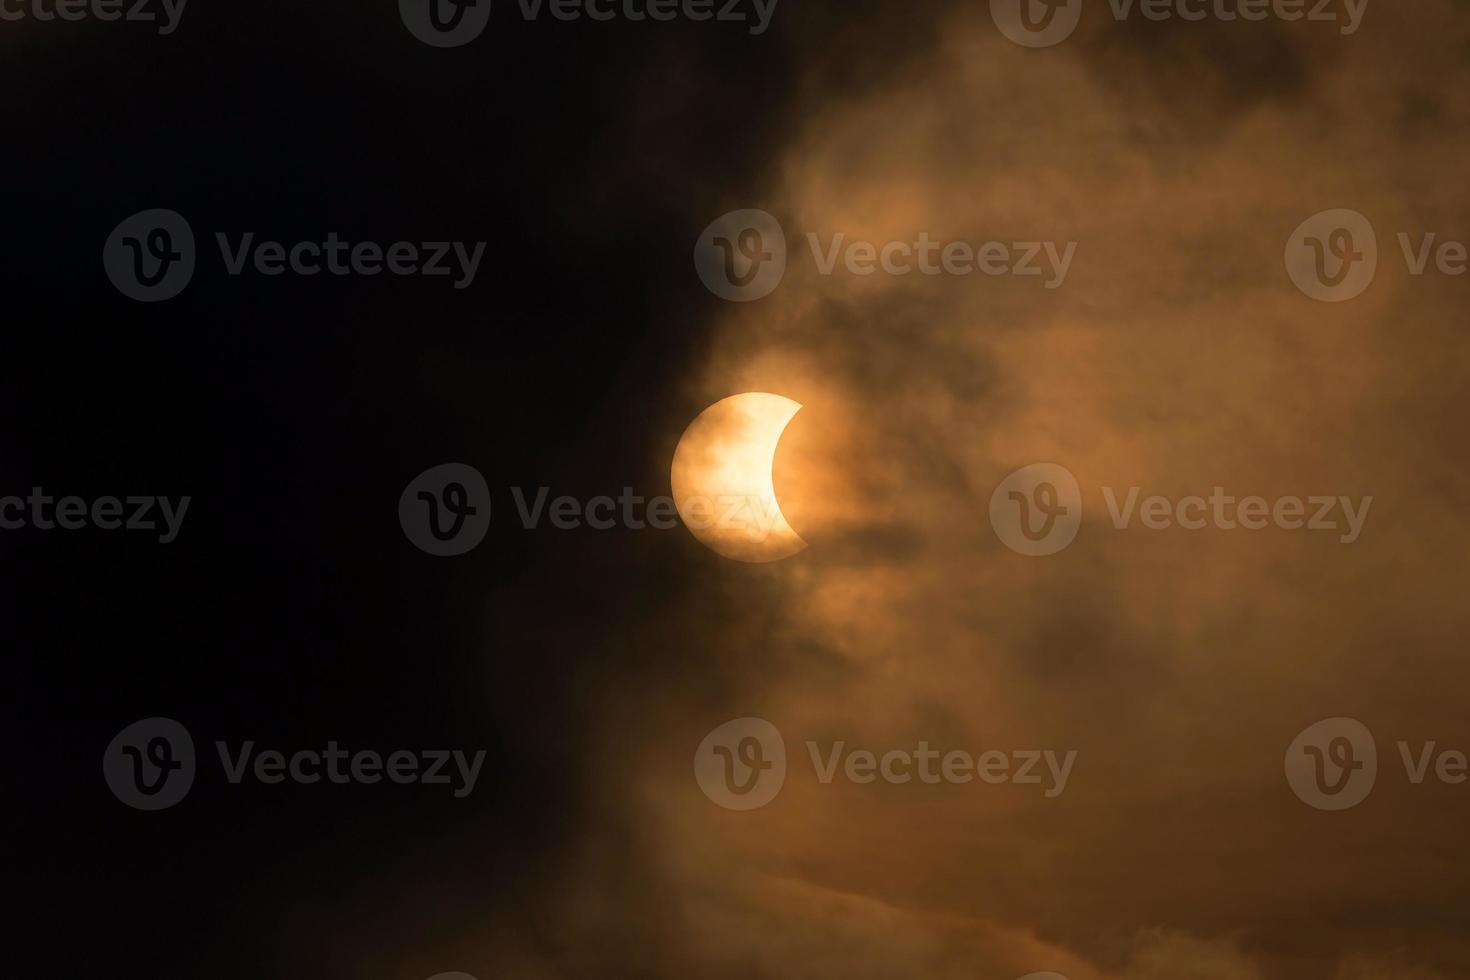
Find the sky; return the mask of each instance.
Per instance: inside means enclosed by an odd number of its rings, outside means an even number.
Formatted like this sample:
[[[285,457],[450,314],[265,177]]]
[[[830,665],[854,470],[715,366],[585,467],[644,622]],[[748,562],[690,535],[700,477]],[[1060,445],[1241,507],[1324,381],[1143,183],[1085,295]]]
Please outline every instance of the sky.
[[[391,7],[186,12],[168,37],[136,24],[6,22],[3,119],[16,147],[7,293],[16,301],[3,396],[16,434],[0,494],[192,496],[177,541],[97,529],[1,531],[16,634],[17,781],[30,794],[9,837],[30,908],[18,915],[16,965],[171,976],[434,977],[960,978],[1106,980],[1447,980],[1470,975],[1462,820],[1470,790],[1443,752],[1468,752],[1463,431],[1465,276],[1413,265],[1421,244],[1470,241],[1464,178],[1470,39],[1463,2],[1367,5],[1359,22],[1117,19],[1101,1],[1054,47],[1014,44],[985,3],[784,2],[758,36],[739,24],[527,21],[504,2],[478,41],[446,51],[416,41]],[[523,527],[511,488],[571,495],[668,494],[675,446],[703,408],[745,391],[801,403],[773,458],[773,487],[805,550],[763,565],[717,555],[684,529]],[[484,264],[468,289],[431,279],[231,276],[209,250],[247,231],[282,240],[485,241]],[[431,786],[230,783],[214,760],[215,744],[486,751],[477,789],[461,799]],[[120,220],[154,206],[185,214],[200,245],[200,271],[179,298],[144,305],[111,288],[98,254]],[[193,734],[201,771],[188,799],[163,813],[134,812],[109,793],[97,760],[128,723],[174,717]],[[486,540],[468,554],[437,559],[407,541],[393,514],[415,474],[454,461],[479,469],[493,501]],[[721,214],[761,209],[780,226],[787,265],[768,296],[734,303],[705,288],[690,253]],[[1290,251],[1333,208],[1357,211],[1376,232],[1377,271],[1359,296],[1323,303],[1294,284]],[[1351,718],[1376,741],[1377,783],[1353,806],[1322,810],[1286,767],[1312,725]],[[697,776],[708,738],[736,719],[760,719],[785,745],[784,781],[769,801],[741,810]],[[1040,463],[1075,480],[1076,538],[1048,556],[1019,553],[1004,536],[1009,475]],[[1009,779],[851,779],[850,753],[988,757]],[[1215,518],[1211,496],[1331,502],[1331,529]],[[1003,274],[916,271],[921,241],[1000,247]],[[844,251],[852,243],[914,245],[906,273]],[[1165,497],[1168,528],[1140,509]],[[1191,496],[1206,527],[1180,527]]]

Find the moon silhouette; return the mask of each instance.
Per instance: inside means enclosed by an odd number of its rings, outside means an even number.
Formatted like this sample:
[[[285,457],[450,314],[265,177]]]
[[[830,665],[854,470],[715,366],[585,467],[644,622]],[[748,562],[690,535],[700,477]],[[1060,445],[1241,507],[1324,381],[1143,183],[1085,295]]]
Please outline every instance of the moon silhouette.
[[[671,468],[672,494],[681,519],[696,539],[720,555],[743,562],[758,563],[778,561],[800,552],[808,545],[785,519],[775,494],[772,469],[779,441],[788,424],[803,407],[797,402],[773,393],[751,392],[727,397],[706,409],[690,423],[676,447]]]

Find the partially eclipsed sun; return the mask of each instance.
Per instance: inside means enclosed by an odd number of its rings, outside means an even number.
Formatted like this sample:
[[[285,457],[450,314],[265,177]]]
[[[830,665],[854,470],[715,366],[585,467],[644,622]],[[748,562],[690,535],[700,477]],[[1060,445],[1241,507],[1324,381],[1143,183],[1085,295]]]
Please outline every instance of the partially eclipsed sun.
[[[699,541],[723,556],[745,562],[770,562],[792,556],[806,547],[806,543],[786,521],[776,497],[771,469],[783,431],[803,406],[792,400],[775,394],[753,392],[727,397],[704,410],[687,428],[676,447],[670,472],[674,500],[684,524]]]

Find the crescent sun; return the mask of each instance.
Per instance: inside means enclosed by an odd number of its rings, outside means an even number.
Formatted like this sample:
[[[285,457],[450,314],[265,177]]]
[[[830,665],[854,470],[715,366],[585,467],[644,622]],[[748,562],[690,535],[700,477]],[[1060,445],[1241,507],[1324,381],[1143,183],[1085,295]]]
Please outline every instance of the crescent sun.
[[[672,495],[681,518],[694,537],[718,554],[739,561],[754,563],[778,561],[800,552],[808,545],[787,522],[775,494],[772,472],[776,450],[784,431],[803,406],[788,398],[771,393],[751,392],[727,397],[707,408],[688,425],[675,450],[671,468]]]

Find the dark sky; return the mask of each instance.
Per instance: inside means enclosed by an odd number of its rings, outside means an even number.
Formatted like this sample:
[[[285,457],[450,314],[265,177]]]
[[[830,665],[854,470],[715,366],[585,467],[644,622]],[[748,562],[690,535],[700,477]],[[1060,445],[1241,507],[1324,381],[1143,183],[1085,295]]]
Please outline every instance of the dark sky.
[[[13,630],[11,847],[14,974],[420,980],[448,970],[490,977],[993,978],[1056,970],[1072,980],[1440,980],[1468,976],[1464,786],[1393,784],[1347,815],[1312,811],[1289,794],[1280,761],[1294,735],[1322,717],[1357,716],[1374,729],[1386,773],[1401,737],[1468,751],[1464,546],[1465,281],[1395,269],[1398,229],[1470,239],[1464,180],[1470,40],[1463,2],[1373,7],[1351,38],[1321,24],[1116,23],[1095,3],[1065,45],[1028,51],[1002,39],[983,3],[782,0],[765,35],[736,24],[524,21],[501,0],[483,37],[450,51],[415,41],[393,2],[189,6],[169,37],[140,24],[0,22],[7,201],[1,494],[192,497],[178,540],[97,528],[0,530],[0,577]],[[515,522],[511,486],[576,495],[668,493],[669,462],[683,428],[709,403],[747,389],[779,392],[806,404],[775,462],[810,551],[769,567],[726,561],[676,530],[526,531]],[[1076,748],[1079,775],[1064,797],[823,786],[795,773],[777,804],[750,815],[721,811],[699,794],[688,761],[706,731],[748,714],[776,721],[796,764],[808,738],[899,748],[924,738],[966,748]],[[1273,529],[1258,535],[1110,530],[1096,487],[1184,494],[1223,484],[1244,493],[1374,495],[1368,535],[1351,549]],[[801,261],[807,232],[856,238],[1078,241],[1073,278],[1053,293],[1029,281],[822,277]],[[469,289],[431,278],[226,275],[215,233],[284,240],[485,241],[485,256]],[[463,800],[436,786],[227,784],[215,741],[264,749],[486,750],[478,787]],[[1319,305],[1292,290],[1280,253],[1293,226],[1326,207],[1353,207],[1375,219],[1385,270],[1361,300]],[[1001,548],[984,517],[992,488],[1014,468],[1062,462],[1081,480],[1090,523],[1069,552],[1034,562]],[[769,209],[785,225],[793,268],[770,300],[730,305],[703,289],[690,258],[700,228],[734,208]],[[99,762],[119,729],[153,715],[181,721],[199,749],[200,775],[186,800],[160,813],[133,811],[110,794]],[[449,461],[483,472],[495,503],[488,538],[469,555],[439,560],[414,549],[396,522],[398,496],[419,472]],[[179,211],[199,239],[200,269],[178,298],[138,304],[111,287],[100,256],[115,225],[149,207]]]
[[[30,962],[73,975],[415,977],[459,967],[494,976],[496,936],[512,934],[554,957],[573,944],[562,926],[533,918],[589,830],[588,759],[610,736],[594,729],[587,701],[639,690],[671,668],[693,687],[714,683],[682,638],[646,628],[696,587],[689,566],[718,575],[686,533],[529,534],[500,521],[474,555],[440,563],[412,549],[394,520],[398,493],[423,468],[453,459],[479,467],[510,514],[506,486],[552,486],[558,493],[665,492],[672,444],[699,407],[680,381],[705,348],[721,302],[702,289],[688,262],[694,232],[728,199],[748,200],[791,118],[799,61],[787,43],[731,25],[523,22],[499,2],[490,31],[468,47],[440,52],[413,39],[392,3],[192,7],[167,38],[140,24],[6,22],[0,37],[8,157],[6,406],[14,428],[3,466],[6,493],[192,496],[180,539],[162,547],[150,535],[60,530],[6,532],[4,572],[21,673],[9,714],[33,745],[16,778],[33,788],[11,839],[22,864],[22,935],[57,930]],[[122,809],[99,778],[100,752],[123,725],[152,714],[179,718],[203,748],[219,738],[284,748],[465,746],[489,750],[482,784],[468,801],[424,788],[235,788],[203,775],[184,808],[147,816]],[[227,277],[212,250],[215,231],[283,240],[487,241],[474,287],[455,292],[442,280]],[[161,206],[181,212],[201,242],[200,271],[182,296],[161,304],[135,304],[112,290],[100,263],[103,240],[129,214]],[[849,53],[828,52],[834,76],[866,72]],[[853,24],[882,17],[879,4],[852,4],[842,17]]]

